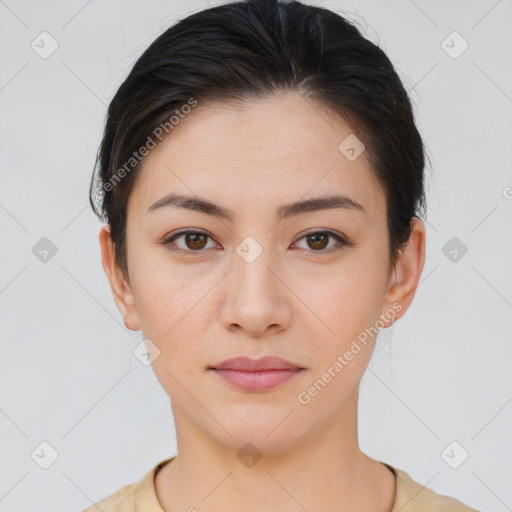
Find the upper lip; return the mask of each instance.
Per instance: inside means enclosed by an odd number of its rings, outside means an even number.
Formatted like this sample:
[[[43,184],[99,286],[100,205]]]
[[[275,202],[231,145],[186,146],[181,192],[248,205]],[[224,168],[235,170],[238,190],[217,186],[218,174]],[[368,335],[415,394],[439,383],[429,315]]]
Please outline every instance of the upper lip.
[[[304,369],[298,365],[291,362],[275,356],[266,356],[256,360],[246,357],[235,357],[224,361],[210,368],[213,369],[227,369],[243,371],[253,371],[276,370],[291,370]]]

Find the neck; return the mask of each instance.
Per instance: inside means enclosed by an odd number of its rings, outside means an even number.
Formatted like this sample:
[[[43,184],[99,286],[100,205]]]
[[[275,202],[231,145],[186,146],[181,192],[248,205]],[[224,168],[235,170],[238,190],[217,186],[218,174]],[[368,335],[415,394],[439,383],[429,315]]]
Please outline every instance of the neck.
[[[259,439],[253,444],[259,447],[257,453],[251,455],[250,451],[241,447],[247,444],[245,440],[233,446],[222,443],[208,435],[184,416],[179,408],[173,407],[178,443],[178,455],[157,474],[155,485],[158,499],[165,510],[236,510],[242,512],[296,510],[318,510],[344,512],[359,510],[373,510],[377,512],[389,512],[393,506],[395,495],[394,475],[383,464],[368,457],[359,449],[357,433],[357,397],[348,414],[346,410],[327,425],[320,425],[317,431],[303,435],[294,446],[280,442],[278,447],[272,444],[272,433],[264,441]],[[288,429],[293,428],[293,412],[285,423]]]

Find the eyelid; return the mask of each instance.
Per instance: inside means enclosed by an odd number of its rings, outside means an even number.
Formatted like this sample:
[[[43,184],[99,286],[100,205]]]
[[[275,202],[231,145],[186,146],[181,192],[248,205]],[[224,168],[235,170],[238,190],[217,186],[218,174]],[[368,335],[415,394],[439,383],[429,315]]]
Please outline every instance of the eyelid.
[[[308,235],[313,234],[319,233],[322,234],[329,234],[333,236],[334,237],[338,237],[343,240],[343,242],[348,244],[349,243],[346,236],[341,233],[328,228],[309,228],[299,234],[297,240],[299,240]]]
[[[308,250],[310,253],[319,255],[328,254],[334,251],[339,250],[344,247],[351,247],[355,245],[355,243],[349,241],[345,235],[327,228],[311,228],[299,234],[294,244],[309,235],[320,234],[326,234],[336,240],[339,243],[327,250],[322,250],[316,251],[312,250]],[[161,244],[166,246],[172,243],[177,238],[183,235],[190,234],[201,234],[214,241],[215,241],[214,237],[208,233],[208,232],[198,228],[184,228],[184,229],[176,231],[165,237]],[[173,248],[172,251],[183,254],[192,255],[198,254],[206,252],[205,248],[199,251],[185,250],[178,248]]]
[[[183,235],[190,234],[199,234],[203,235],[212,240],[216,240],[209,233],[203,230],[196,228],[186,228],[174,232],[165,237],[161,243],[164,247],[173,243],[174,239],[178,238]],[[180,248],[172,248],[171,251],[183,254],[191,255],[198,254],[206,252],[206,250],[197,251],[189,250],[184,250]]]
[[[351,247],[355,245],[354,243],[350,242],[346,236],[338,232],[331,229],[325,228],[311,228],[299,234],[294,244],[301,240],[309,235],[322,234],[326,234],[337,241],[335,245],[329,249],[325,250],[321,250],[315,251],[310,249],[306,249],[310,254],[317,256],[326,255],[340,250],[344,247]]]

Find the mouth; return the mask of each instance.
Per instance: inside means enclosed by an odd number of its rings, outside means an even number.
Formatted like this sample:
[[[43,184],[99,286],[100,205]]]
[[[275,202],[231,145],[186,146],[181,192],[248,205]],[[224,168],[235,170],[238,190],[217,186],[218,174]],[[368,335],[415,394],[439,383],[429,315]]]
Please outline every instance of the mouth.
[[[238,357],[227,360],[208,369],[220,377],[229,384],[237,388],[245,391],[260,392],[268,391],[277,387],[289,381],[298,375],[304,372],[305,368],[286,360],[272,356],[268,356],[255,360],[245,357]]]

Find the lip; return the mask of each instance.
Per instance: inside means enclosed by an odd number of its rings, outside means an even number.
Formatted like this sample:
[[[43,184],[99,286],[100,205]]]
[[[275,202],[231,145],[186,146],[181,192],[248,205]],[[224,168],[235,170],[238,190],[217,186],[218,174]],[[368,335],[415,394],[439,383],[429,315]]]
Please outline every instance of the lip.
[[[235,357],[209,368],[211,370],[230,384],[238,388],[246,391],[261,392],[273,389],[292,379],[299,374],[305,369],[289,361],[273,356],[266,356],[256,360],[246,357]]]
[[[212,369],[221,370],[236,370],[249,372],[271,370],[296,370],[301,368],[301,367],[291,362],[275,356],[265,356],[255,360],[244,356],[239,356],[224,361],[212,367]]]

